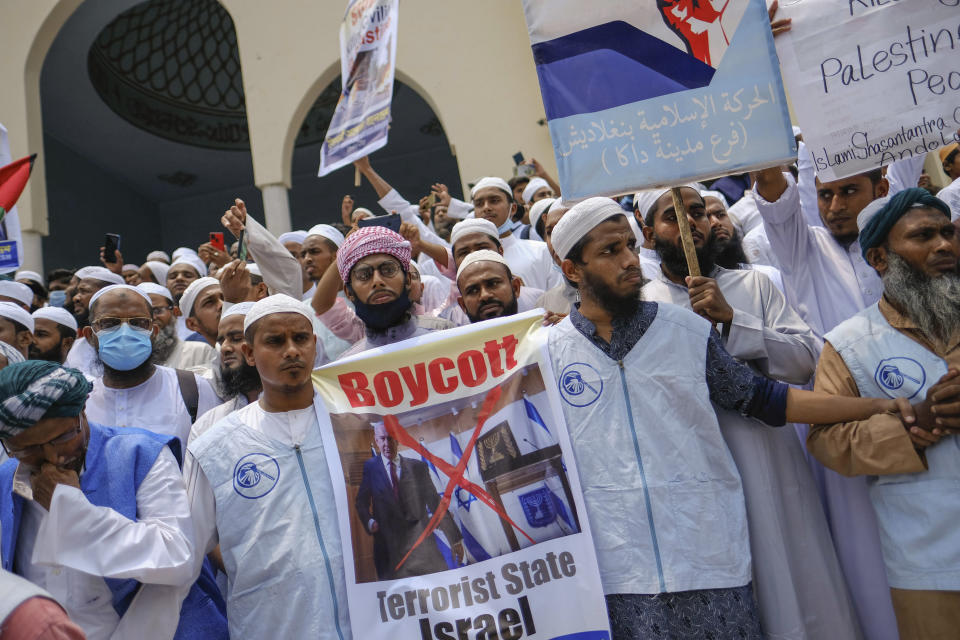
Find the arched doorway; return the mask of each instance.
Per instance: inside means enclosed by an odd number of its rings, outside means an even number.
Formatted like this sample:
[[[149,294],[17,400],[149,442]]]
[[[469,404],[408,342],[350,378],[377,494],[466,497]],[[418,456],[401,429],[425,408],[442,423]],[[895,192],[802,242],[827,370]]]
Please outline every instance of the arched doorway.
[[[254,186],[242,80],[235,30],[229,14],[216,0],[105,0],[82,3],[61,28],[44,60],[40,81],[50,236],[43,239],[45,269],[95,263],[105,232],[121,233],[125,261],[140,262],[148,251],[159,248],[170,250],[181,245],[196,247],[207,240],[209,231],[221,230],[219,217],[235,196],[246,199],[254,211],[263,211],[260,191]]]
[[[408,85],[396,79],[391,110],[391,126],[387,145],[373,154],[370,159],[374,169],[402,195],[414,204],[429,193],[430,184],[438,182],[446,184],[454,196],[462,197],[459,169],[449,141],[437,115],[423,97]],[[365,180],[360,188],[354,187],[354,172],[352,168],[343,168],[322,178],[317,177],[321,146],[341,90],[341,80],[338,75],[321,93],[306,116],[296,139],[293,155],[290,200],[293,229],[306,229],[314,224],[340,221],[340,203],[344,195],[351,194],[357,206],[367,207],[377,215],[386,213],[378,207],[376,193]]]

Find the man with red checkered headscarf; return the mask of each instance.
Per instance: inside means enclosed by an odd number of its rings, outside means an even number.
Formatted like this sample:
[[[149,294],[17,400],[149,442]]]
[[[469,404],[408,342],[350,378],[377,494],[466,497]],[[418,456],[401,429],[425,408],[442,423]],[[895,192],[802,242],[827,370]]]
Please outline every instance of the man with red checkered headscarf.
[[[354,304],[356,315],[364,324],[364,337],[343,353],[342,357],[428,333],[430,329],[418,325],[417,316],[413,314],[413,304],[409,296],[412,283],[409,273],[412,246],[401,236],[384,226],[363,227],[347,237],[337,252],[337,266],[347,297]]]

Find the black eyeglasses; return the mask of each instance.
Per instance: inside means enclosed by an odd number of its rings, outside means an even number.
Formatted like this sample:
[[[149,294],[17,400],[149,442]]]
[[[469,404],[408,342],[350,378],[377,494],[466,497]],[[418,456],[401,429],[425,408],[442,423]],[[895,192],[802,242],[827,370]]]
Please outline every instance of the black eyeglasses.
[[[82,426],[80,417],[78,415],[78,421],[76,426],[63,434],[46,442],[21,448],[11,448],[7,446],[6,442],[0,440],[0,445],[9,457],[22,457],[31,452],[42,453],[43,447],[50,445],[55,447],[61,445],[66,444],[74,440],[82,431]]]
[[[396,261],[390,260],[386,260],[375,267],[368,265],[364,265],[354,268],[351,274],[351,278],[359,282],[365,282],[371,279],[375,271],[379,272],[382,277],[389,278],[397,274],[401,267]]]
[[[144,331],[151,331],[153,324],[153,319],[145,317],[124,318],[110,317],[104,317],[98,319],[91,324],[95,332],[110,332],[119,329],[123,323],[128,323],[132,328]]]

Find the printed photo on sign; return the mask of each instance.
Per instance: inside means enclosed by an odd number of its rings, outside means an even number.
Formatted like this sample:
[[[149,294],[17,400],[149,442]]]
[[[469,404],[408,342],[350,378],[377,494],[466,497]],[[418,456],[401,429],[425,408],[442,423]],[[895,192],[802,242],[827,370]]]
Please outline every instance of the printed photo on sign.
[[[578,520],[561,449],[554,433],[559,425],[548,425],[544,379],[536,364],[521,369],[490,391],[390,416],[350,413],[331,415],[349,498],[354,506],[351,524],[357,582],[367,582],[427,574],[461,567],[579,531]]]

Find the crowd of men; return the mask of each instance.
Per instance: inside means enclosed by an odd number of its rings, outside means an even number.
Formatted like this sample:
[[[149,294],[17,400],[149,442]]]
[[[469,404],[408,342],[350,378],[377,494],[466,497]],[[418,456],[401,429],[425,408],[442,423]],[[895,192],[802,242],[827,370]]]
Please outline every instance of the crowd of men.
[[[554,370],[574,362],[589,365],[602,380],[597,403],[563,405],[595,545],[613,638],[909,639],[958,637],[960,630],[960,451],[960,235],[960,146],[946,146],[937,155],[952,183],[935,196],[919,157],[825,184],[816,177],[802,141],[797,165],[680,187],[681,212],[668,188],[566,204],[556,182],[534,161],[535,177],[482,177],[461,201],[440,183],[413,205],[362,159],[355,166],[377,193],[380,216],[344,197],[340,221],[273,236],[236,200],[219,222],[245,242],[245,261],[211,244],[148,253],[141,265],[126,263],[119,250],[98,264],[40,274],[21,270],[0,286],[0,638],[351,638],[338,511],[319,429],[324,408],[311,383],[312,370],[334,360],[425,334],[541,308]],[[236,489],[238,460],[257,455],[275,460],[280,477],[268,499],[252,500]],[[375,465],[398,493],[397,443],[380,427]],[[677,222],[687,216],[701,275],[691,275]],[[372,512],[363,525],[372,536],[380,527]]]

